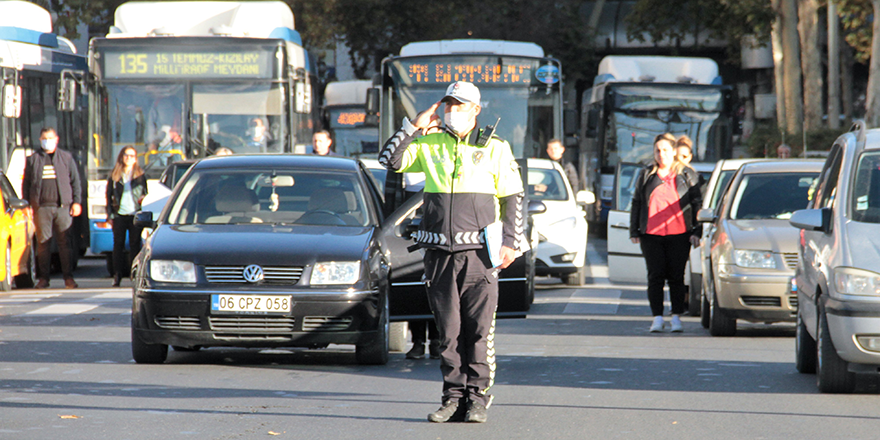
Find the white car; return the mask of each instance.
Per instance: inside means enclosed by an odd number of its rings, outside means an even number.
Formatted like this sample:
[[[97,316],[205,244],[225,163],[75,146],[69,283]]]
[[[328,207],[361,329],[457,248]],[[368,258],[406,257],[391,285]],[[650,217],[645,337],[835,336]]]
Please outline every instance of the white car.
[[[538,244],[536,248],[536,274],[561,277],[568,285],[582,285],[585,277],[585,261],[588,227],[583,206],[595,203],[595,195],[589,191],[581,191],[574,193],[563,169],[558,162],[547,159],[537,159],[529,158],[528,163],[528,193],[530,201],[540,201],[545,205],[546,211],[532,215],[534,229],[538,234]]]

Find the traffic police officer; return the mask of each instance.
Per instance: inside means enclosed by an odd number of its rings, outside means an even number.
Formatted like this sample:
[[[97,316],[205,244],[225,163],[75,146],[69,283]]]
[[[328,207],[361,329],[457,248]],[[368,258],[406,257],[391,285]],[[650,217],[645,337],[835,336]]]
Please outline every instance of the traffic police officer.
[[[385,143],[379,154],[379,162],[388,169],[400,173],[425,173],[424,212],[419,229],[413,237],[424,250],[425,277],[429,300],[439,330],[443,387],[442,407],[427,416],[431,422],[444,422],[463,415],[466,422],[485,422],[491,399],[488,391],[494,381],[495,367],[494,333],[495,313],[498,300],[498,271],[510,265],[519,253],[529,249],[523,230],[523,187],[519,169],[508,143],[477,128],[476,117],[481,111],[479,90],[473,83],[458,81],[448,87],[445,97],[420,114],[411,122],[405,118],[401,129]],[[444,126],[434,131],[440,120],[434,112],[445,102]],[[490,224],[498,225],[499,217],[502,225],[489,230],[500,230],[500,241],[485,231]],[[495,246],[497,255],[490,257],[487,243],[501,242]]]

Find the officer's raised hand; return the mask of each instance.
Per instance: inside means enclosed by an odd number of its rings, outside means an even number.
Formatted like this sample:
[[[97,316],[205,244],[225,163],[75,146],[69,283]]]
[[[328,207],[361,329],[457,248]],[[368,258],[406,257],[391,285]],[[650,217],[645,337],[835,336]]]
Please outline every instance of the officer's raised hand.
[[[426,110],[420,113],[412,123],[415,128],[420,130],[424,130],[429,128],[433,124],[438,126],[440,118],[436,113],[442,101],[438,101]],[[433,123],[436,119],[437,123]]]

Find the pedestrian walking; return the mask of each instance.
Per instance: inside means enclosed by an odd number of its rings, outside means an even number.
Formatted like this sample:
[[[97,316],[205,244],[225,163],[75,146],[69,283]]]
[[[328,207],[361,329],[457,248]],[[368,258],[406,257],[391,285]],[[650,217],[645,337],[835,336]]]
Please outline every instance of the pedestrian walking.
[[[23,198],[29,202],[34,213],[37,243],[38,277],[40,278],[35,288],[41,289],[49,287],[51,255],[51,239],[55,237],[58,248],[61,269],[66,289],[78,287],[72,276],[72,256],[68,233],[75,217],[81,215],[81,193],[80,178],[75,161],[70,153],[57,148],[59,139],[55,128],[47,127],[41,130],[40,135],[41,148],[26,159],[22,187]]]
[[[638,175],[633,195],[630,223],[630,235],[632,242],[640,245],[646,262],[648,287],[647,294],[653,318],[650,332],[661,332],[665,326],[663,315],[664,286],[668,283],[671,303],[671,332],[679,332],[683,330],[680,316],[684,311],[686,289],[684,285],[684,271],[689,255],[691,245],[698,246],[701,228],[696,219],[696,213],[702,202],[698,176],[692,168],[675,159],[676,137],[667,133],[654,137],[654,161],[649,167],[642,169]]]
[[[126,271],[126,265],[130,270],[130,263],[126,257],[125,250],[126,234],[128,238],[131,258],[138,254],[141,248],[141,237],[142,227],[134,225],[134,214],[141,209],[141,204],[147,193],[147,184],[145,175],[138,163],[136,150],[131,146],[126,146],[119,153],[114,167],[107,181],[106,192],[107,221],[111,224],[113,235],[113,252],[112,256],[114,273],[113,287],[119,287],[123,275]]]
[[[445,96],[411,121],[405,118],[401,129],[384,144],[379,154],[380,164],[395,172],[425,173],[424,213],[419,230],[413,236],[419,246],[425,249],[424,262],[428,298],[439,330],[441,370],[443,377],[442,406],[427,416],[430,422],[441,422],[463,419],[468,422],[485,422],[492,399],[489,390],[494,382],[495,368],[494,327],[498,295],[498,270],[510,266],[519,252],[529,249],[523,231],[523,186],[518,165],[507,142],[477,128],[477,116],[481,110],[480,91],[473,83],[458,81],[448,87]],[[423,131],[438,123],[439,117],[434,113],[445,103],[442,130],[422,136]]]

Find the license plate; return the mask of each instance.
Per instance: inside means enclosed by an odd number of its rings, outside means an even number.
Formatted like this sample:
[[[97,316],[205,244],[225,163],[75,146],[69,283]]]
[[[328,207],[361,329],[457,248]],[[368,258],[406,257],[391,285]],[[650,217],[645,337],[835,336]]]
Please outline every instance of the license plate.
[[[236,295],[212,294],[211,310],[219,312],[244,312],[267,313],[282,313],[291,311],[292,305],[291,296],[263,295]]]

